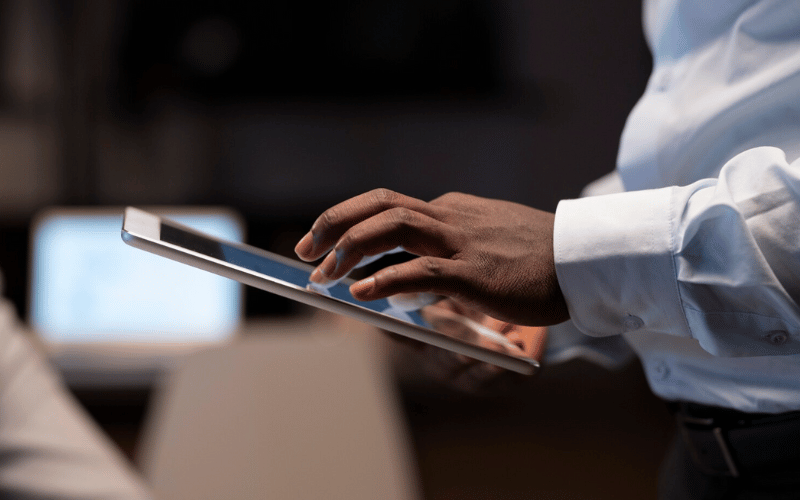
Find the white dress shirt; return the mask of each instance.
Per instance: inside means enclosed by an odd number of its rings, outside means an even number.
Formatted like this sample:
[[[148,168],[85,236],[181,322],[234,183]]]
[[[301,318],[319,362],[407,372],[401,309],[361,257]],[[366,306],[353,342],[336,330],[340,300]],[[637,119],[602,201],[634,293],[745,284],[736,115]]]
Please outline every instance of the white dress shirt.
[[[568,303],[573,326],[585,334],[599,338],[622,334],[641,358],[652,390],[664,399],[689,401],[755,412],[777,412],[800,409],[800,143],[800,2],[796,0],[646,0],[644,18],[646,36],[654,57],[654,69],[643,97],[632,111],[622,136],[616,172],[588,190],[618,193],[562,201],[557,208],[554,246],[558,279]],[[569,325],[553,328],[554,337]]]

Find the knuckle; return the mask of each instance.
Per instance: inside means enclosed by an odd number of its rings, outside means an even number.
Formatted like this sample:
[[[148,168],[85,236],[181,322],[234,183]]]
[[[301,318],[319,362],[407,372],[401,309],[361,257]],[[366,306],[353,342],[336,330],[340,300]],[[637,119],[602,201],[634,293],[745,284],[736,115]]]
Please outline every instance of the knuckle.
[[[437,201],[447,204],[451,203],[459,199],[464,194],[457,192],[448,192],[438,197]]]
[[[331,208],[322,213],[314,225],[314,229],[323,231],[337,224],[339,219],[338,210]]]
[[[433,277],[439,277],[443,276],[444,272],[442,264],[439,260],[428,256],[424,256],[419,258],[419,264],[425,273],[427,275]]]
[[[380,188],[373,190],[370,194],[374,202],[380,207],[386,207],[393,206],[396,202],[399,195],[395,192],[385,188]]]
[[[413,211],[403,207],[396,207],[398,208],[393,208],[387,211],[387,215],[390,221],[397,225],[406,226],[411,225],[416,219],[415,213]]]

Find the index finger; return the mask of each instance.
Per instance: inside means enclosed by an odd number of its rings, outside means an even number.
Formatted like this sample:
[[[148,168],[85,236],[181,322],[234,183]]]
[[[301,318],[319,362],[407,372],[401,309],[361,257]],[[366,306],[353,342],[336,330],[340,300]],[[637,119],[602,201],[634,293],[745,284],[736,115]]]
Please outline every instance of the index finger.
[[[438,209],[424,201],[385,189],[376,189],[349,199],[330,208],[321,214],[312,226],[311,231],[302,238],[295,248],[296,255],[306,261],[313,261],[325,254],[349,228],[384,211],[398,207],[410,209],[424,214],[433,217]]]

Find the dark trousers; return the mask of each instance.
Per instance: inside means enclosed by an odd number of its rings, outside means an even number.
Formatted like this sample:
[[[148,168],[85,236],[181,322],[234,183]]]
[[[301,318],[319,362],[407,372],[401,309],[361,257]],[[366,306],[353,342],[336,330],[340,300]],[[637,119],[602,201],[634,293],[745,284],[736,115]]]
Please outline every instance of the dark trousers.
[[[702,457],[698,460],[699,453],[697,443],[686,437],[684,424],[678,414],[678,422],[672,444],[661,467],[659,483],[659,499],[664,500],[698,500],[735,499],[740,500],[785,499],[800,499],[800,451],[795,444],[800,437],[797,428],[784,424],[776,425],[774,430],[765,427],[763,441],[766,446],[765,453],[775,449],[775,459],[765,465],[761,462],[756,470],[749,470],[743,467],[738,477],[722,474],[705,472]],[[738,452],[735,448],[737,442],[731,443],[734,458]],[[744,463],[748,457],[740,456],[736,457]],[[776,443],[785,443],[789,446],[776,446]]]

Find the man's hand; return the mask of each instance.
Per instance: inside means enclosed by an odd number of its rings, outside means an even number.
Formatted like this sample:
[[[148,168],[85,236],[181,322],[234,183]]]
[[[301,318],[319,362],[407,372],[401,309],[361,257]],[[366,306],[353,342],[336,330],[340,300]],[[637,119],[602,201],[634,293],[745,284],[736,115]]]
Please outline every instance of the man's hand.
[[[553,251],[554,215],[514,203],[455,193],[446,194],[428,203],[384,189],[378,189],[348,200],[331,208],[322,214],[296,248],[297,256],[306,261],[314,261],[333,249],[311,276],[312,281],[323,282],[345,276],[363,257],[379,254],[399,246],[420,258],[385,268],[351,286],[350,291],[358,300],[371,300],[408,292],[430,292],[449,297],[461,304],[503,321],[521,325],[549,325],[568,320],[567,307],[556,278]]]

